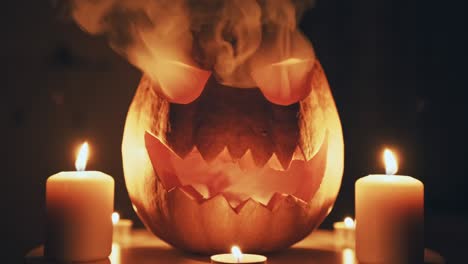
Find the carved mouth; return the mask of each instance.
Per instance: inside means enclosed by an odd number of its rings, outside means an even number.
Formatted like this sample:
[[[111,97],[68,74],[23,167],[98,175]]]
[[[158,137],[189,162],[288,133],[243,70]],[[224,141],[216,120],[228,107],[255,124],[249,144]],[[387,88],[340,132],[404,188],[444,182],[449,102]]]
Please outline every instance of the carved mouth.
[[[203,157],[196,146],[184,157],[180,156],[155,136],[146,131],[145,136],[145,144],[154,170],[164,188],[168,191],[179,189],[196,201],[200,203],[220,195],[226,199],[234,210],[238,212],[248,200],[254,200],[273,210],[280,197],[292,196],[305,203],[310,201],[319,188],[324,175],[327,153],[327,135],[323,140],[319,150],[313,158],[306,160],[298,147],[286,166],[278,161],[277,155],[273,153],[267,162],[259,166],[254,160],[250,149],[246,151],[244,155],[239,158],[233,157],[226,147],[215,157],[207,160]]]

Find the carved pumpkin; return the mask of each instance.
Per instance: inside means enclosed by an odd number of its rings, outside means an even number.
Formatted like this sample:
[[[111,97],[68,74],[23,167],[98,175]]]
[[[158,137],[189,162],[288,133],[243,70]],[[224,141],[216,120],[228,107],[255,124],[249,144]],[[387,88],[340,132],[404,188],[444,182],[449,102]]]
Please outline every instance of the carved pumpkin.
[[[312,5],[312,0],[291,1],[279,0],[258,1],[250,0],[188,1],[184,0],[120,1],[80,1],[64,0],[64,6],[81,28],[92,34],[102,34],[109,40],[111,47],[144,73],[130,107],[125,126],[122,147],[124,172],[127,188],[135,210],[147,228],[166,242],[185,250],[204,253],[224,252],[237,243],[244,251],[263,252],[276,250],[287,247],[303,238],[319,225],[331,210],[340,186],[343,168],[343,138],[338,114],[323,70],[309,42],[297,28],[297,22],[304,10]]]
[[[319,225],[331,210],[339,189],[343,167],[343,147],[342,132],[338,115],[323,69],[317,59],[305,60],[294,59],[281,64],[281,68],[276,72],[273,65],[261,68],[253,76],[259,85],[287,85],[305,92],[305,96],[294,97],[292,92],[286,95],[270,93],[261,88],[243,89],[221,85],[205,71],[180,63],[172,64],[171,71],[180,73],[180,77],[158,83],[169,83],[182,91],[190,88],[192,92],[172,97],[164,92],[164,88],[143,75],[127,116],[122,147],[126,184],[135,210],[145,225],[157,236],[174,246],[188,251],[206,253],[226,251],[235,243],[246,251],[267,252],[287,247],[303,238]],[[289,75],[289,84],[281,80],[281,74]],[[299,78],[290,77],[298,72]],[[178,98],[183,104],[174,103]]]

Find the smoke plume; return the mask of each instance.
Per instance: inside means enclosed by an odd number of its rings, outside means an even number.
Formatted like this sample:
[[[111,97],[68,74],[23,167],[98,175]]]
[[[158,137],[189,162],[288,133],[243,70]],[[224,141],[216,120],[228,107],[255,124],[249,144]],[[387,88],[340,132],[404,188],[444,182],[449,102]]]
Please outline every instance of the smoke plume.
[[[298,22],[303,12],[313,4],[313,0],[109,0],[58,0],[58,4],[66,9],[81,28],[92,34],[103,34],[107,37],[112,48],[153,79],[157,80],[158,72],[169,62],[176,62],[211,71],[221,83],[238,87],[253,87],[257,85],[251,75],[252,68],[266,64],[279,63],[289,58],[313,59],[313,49],[297,27]]]

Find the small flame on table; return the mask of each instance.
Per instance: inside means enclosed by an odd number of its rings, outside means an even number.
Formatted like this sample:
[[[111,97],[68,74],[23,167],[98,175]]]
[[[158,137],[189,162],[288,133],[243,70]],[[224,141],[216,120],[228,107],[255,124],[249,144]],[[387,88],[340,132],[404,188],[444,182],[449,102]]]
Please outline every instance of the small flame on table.
[[[120,219],[120,216],[118,212],[113,212],[111,218],[112,216],[112,222],[114,225],[118,223]]]
[[[231,253],[237,261],[238,262],[240,262],[243,256],[243,255],[239,247],[237,246],[233,246],[231,249]]]
[[[353,219],[351,217],[347,217],[344,219],[344,223],[345,227],[350,228],[351,228],[355,227],[355,223]]]

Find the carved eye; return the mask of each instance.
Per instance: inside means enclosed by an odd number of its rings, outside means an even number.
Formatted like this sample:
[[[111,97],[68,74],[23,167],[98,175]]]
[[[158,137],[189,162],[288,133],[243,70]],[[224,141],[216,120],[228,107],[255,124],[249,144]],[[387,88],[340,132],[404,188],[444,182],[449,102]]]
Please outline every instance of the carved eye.
[[[157,63],[154,70],[148,74],[156,85],[154,85],[155,89],[169,101],[174,103],[187,104],[198,98],[203,90],[211,74],[211,72],[178,61],[168,60],[164,60]]]
[[[314,65],[314,59],[309,59],[289,58],[285,60],[260,67],[252,71],[252,77],[264,95],[270,102],[281,105],[289,105],[299,101],[306,97],[310,93],[312,86],[308,81],[310,73]]]
[[[313,68],[316,66],[317,60],[308,40],[299,31],[279,31],[278,34],[267,35],[261,46],[250,62],[250,73],[252,78],[263,94],[270,102],[280,105],[290,105],[303,99],[309,95],[313,86],[310,82]]]

